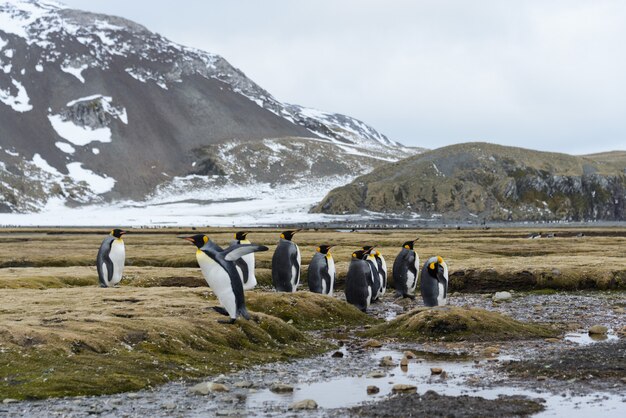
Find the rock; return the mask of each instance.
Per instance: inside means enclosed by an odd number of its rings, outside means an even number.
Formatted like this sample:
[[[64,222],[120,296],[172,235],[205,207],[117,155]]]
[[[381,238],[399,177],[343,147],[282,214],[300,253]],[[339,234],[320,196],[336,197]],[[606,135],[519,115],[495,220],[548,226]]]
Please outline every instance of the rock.
[[[176,408],[176,404],[172,403],[166,403],[161,405],[162,409],[171,410],[175,409]]]
[[[510,292],[504,291],[502,292],[496,292],[493,296],[492,300],[495,302],[499,302],[509,300],[512,298],[512,294]]]
[[[626,309],[622,307],[613,307],[613,309],[614,313],[618,314],[622,314],[626,313]]]
[[[239,410],[231,409],[229,410],[217,410],[215,413],[216,416],[239,416],[244,417],[242,416],[247,416],[247,412],[244,410]]]
[[[582,325],[579,323],[567,323],[566,325],[566,329],[569,331],[576,331],[582,328]]]
[[[334,358],[342,358],[344,357],[344,353],[340,351],[337,351],[333,353],[331,357]]]
[[[617,331],[617,333],[618,335],[624,337],[622,336],[626,336],[626,326],[623,327]]]
[[[621,378],[621,382],[625,384],[626,384],[626,377],[622,377],[624,378]]]
[[[590,327],[588,331],[588,332],[591,336],[592,334],[601,335],[607,334],[608,330],[608,328],[604,326],[599,325],[595,325],[591,327]]]
[[[500,353],[500,348],[496,346],[488,346],[482,350],[482,354],[485,356],[492,356],[496,355]]]
[[[365,377],[370,378],[382,378],[386,376],[386,373],[380,371],[377,371],[370,373]]]
[[[294,387],[290,385],[279,383],[275,383],[271,385],[270,390],[271,391],[277,393],[285,393],[292,392],[294,391]]]
[[[379,365],[383,367],[395,367],[396,365],[396,363],[392,360],[391,356],[386,356],[382,358]]]
[[[253,387],[254,384],[252,382],[248,381],[242,381],[234,383],[236,384],[233,385],[238,388],[249,388]]]
[[[403,355],[404,355],[405,358],[410,359],[415,359],[416,357],[416,356],[413,352],[409,351],[404,351]]]
[[[2,402],[4,404],[18,403],[19,401],[16,399],[9,398],[5,398]]]
[[[443,371],[443,369],[438,367],[434,367],[430,369],[432,375],[437,375],[442,373]]]
[[[289,405],[288,409],[291,410],[310,410],[317,409],[318,407],[317,402],[311,399],[306,399],[301,401],[295,402]]]
[[[229,388],[223,384],[211,382],[203,382],[194,386],[189,389],[192,393],[206,395],[209,393],[222,392],[228,392]]]
[[[369,385],[371,386],[367,386],[367,394],[375,394],[380,392],[380,388],[374,385]]]
[[[548,377],[543,375],[539,376],[537,376],[537,381],[543,381],[547,380]]]
[[[557,338],[546,338],[545,341],[551,343],[557,343],[561,342],[561,340]]]
[[[485,293],[487,294],[483,294],[482,297],[482,298],[486,299],[490,299],[494,296],[490,293]]]
[[[400,366],[403,367],[407,367],[409,362],[407,358],[405,357],[403,357],[400,362]]]
[[[363,345],[364,348],[379,348],[383,346],[383,345],[380,341],[373,339],[365,342]]]
[[[395,393],[416,393],[417,391],[417,386],[413,385],[403,384],[395,384],[392,388],[392,392]]]

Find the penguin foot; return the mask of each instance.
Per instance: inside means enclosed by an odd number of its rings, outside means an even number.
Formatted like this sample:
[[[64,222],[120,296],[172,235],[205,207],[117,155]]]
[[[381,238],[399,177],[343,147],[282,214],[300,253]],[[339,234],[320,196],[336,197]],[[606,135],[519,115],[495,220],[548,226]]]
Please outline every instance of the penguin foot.
[[[226,310],[225,308],[216,306],[211,308],[214,310],[218,313],[225,316],[230,316],[230,315]]]
[[[404,298],[408,298],[412,300],[415,300],[415,295],[406,294],[405,296],[404,294]]]
[[[223,324],[234,324],[236,320],[236,318],[231,318],[228,320],[219,320],[216,322]]]

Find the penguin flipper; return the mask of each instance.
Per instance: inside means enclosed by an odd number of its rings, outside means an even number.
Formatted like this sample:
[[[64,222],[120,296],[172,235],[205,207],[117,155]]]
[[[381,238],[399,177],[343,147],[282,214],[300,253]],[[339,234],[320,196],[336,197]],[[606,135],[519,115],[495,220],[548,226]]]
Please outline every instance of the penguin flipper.
[[[225,316],[230,316],[226,309],[222,307],[216,306],[215,306],[211,308],[218,313]]]
[[[233,245],[224,250],[222,253],[226,261],[235,261],[243,256],[254,252],[267,251],[268,247],[262,245],[248,244],[236,244],[238,245]]]
[[[241,258],[239,258],[235,260],[235,265],[240,269],[241,269],[243,284],[247,284],[249,277],[249,269],[247,263]]]

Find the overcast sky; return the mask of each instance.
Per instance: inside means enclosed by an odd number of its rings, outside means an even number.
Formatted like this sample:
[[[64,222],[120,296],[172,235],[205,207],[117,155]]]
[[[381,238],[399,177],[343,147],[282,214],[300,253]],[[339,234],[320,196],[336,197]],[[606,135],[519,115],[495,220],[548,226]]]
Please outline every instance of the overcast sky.
[[[61,0],[70,7],[126,17],[176,42],[220,54],[281,101],[347,114],[360,119],[403,144],[433,148],[466,141],[485,141],[536,149],[581,154],[626,148],[626,1],[527,0],[509,1],[312,0],[308,1],[282,0]]]

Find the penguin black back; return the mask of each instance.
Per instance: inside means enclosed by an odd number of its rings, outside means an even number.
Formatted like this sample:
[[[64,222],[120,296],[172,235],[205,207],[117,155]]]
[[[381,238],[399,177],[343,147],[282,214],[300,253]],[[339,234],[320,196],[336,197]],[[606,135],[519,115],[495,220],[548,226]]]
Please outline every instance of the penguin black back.
[[[371,300],[373,290],[371,280],[371,270],[369,264],[362,258],[367,257],[362,250],[353,252],[345,283],[345,293],[347,302],[353,305],[362,311],[366,312]]]

